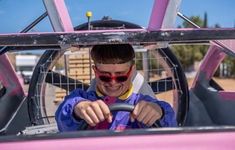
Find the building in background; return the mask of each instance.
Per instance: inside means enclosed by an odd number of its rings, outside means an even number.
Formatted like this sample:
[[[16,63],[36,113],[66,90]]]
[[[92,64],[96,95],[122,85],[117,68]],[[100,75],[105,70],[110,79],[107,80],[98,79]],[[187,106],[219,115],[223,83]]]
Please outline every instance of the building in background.
[[[34,68],[36,65],[38,61],[39,57],[36,55],[28,55],[24,54],[26,55],[16,55],[15,58],[15,64],[17,73],[22,76],[23,79],[25,84],[28,84],[29,83],[33,73]]]

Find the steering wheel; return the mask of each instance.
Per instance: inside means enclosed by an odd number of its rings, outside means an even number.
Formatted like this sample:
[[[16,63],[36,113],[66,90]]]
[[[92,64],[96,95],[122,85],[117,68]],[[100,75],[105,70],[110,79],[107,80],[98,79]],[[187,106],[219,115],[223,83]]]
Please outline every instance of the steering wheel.
[[[117,103],[109,105],[109,108],[111,112],[118,111],[123,111],[132,112],[134,109],[134,105],[123,103]],[[89,126],[85,120],[84,121],[83,119],[82,124],[78,129],[79,130],[84,130],[88,129],[88,125]],[[161,126],[157,120],[152,126],[152,127],[157,128],[157,127],[161,127]]]

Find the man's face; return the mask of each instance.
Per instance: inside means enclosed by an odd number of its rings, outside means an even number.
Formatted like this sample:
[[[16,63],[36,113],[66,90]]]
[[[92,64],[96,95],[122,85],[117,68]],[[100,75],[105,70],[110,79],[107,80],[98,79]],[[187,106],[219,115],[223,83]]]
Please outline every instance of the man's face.
[[[133,67],[129,61],[128,63],[118,64],[96,64],[96,66],[93,66],[93,68],[95,72],[96,77],[96,81],[97,87],[102,94],[114,97],[117,97],[122,95],[130,88],[131,84],[131,77],[133,73],[134,67],[134,65]]]

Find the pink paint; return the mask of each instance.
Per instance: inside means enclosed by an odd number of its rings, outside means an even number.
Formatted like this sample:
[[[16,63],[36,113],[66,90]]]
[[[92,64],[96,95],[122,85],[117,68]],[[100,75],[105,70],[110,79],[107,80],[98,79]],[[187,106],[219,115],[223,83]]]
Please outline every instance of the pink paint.
[[[222,52],[220,48],[214,45],[211,45],[209,49],[208,50],[209,52],[207,54],[204,58],[202,64],[200,68],[200,71],[207,73],[206,74],[207,79],[211,79],[219,65],[225,57],[227,55],[223,52]]]
[[[0,54],[0,80],[5,87],[13,86],[13,84],[15,88],[16,86],[16,89],[24,91],[22,90],[23,88],[22,89],[23,86],[21,82],[20,82],[18,77],[8,57],[6,54],[2,54],[1,56]]]
[[[215,72],[219,65],[226,55],[223,51],[221,51],[219,47],[214,45],[211,45],[208,50],[208,52],[207,52],[205,57],[204,58],[201,63],[201,65],[199,69],[192,85],[192,88],[194,88],[197,81],[199,81],[198,77],[201,72],[205,73],[206,75],[206,79],[209,80],[212,78]]]
[[[233,91],[219,91],[219,96],[220,96],[222,100],[230,100],[235,101],[235,92]]]
[[[226,45],[226,49],[227,48],[232,51],[233,51],[234,54],[235,52],[235,40],[219,40],[221,41],[216,41],[224,45],[225,47]]]
[[[224,149],[229,150],[233,150],[235,146],[235,132],[230,132],[208,133],[194,133],[182,134],[184,133],[178,134],[150,135],[128,136],[116,136],[106,137],[86,138],[60,139],[33,141],[14,142],[4,143],[0,143],[0,149],[3,150],[23,150],[21,149],[28,150],[56,150],[60,149],[69,150],[79,150],[77,149],[86,150],[94,150],[92,149],[103,150],[109,149],[116,150],[151,150],[155,149],[162,150],[160,149],[169,150],[198,150],[198,149],[202,150],[206,149],[215,150],[219,150]]]
[[[154,3],[152,10],[152,11],[148,27],[149,32],[150,31],[157,30],[161,28],[165,14],[167,6],[168,6],[168,0],[155,0]]]
[[[64,0],[54,0],[54,3],[57,11],[58,11],[60,18],[61,23],[64,29],[64,31],[74,31],[73,26],[71,22],[70,17],[68,13],[67,9],[65,5]]]

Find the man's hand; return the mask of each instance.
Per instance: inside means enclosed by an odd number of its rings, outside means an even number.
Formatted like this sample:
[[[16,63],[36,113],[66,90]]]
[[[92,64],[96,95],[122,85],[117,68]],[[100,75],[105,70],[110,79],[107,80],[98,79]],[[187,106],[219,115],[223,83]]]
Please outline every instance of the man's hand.
[[[161,107],[157,104],[151,102],[141,101],[136,104],[136,105],[133,112],[131,114],[131,121],[135,121],[133,120],[137,119],[137,121],[141,122],[148,126],[152,126],[155,122],[161,118],[163,114]]]
[[[75,115],[82,119],[83,119],[91,126],[95,126],[99,123],[105,120],[107,120],[110,124],[112,121],[112,116],[108,107],[102,100],[98,100],[91,102],[93,101],[86,100],[88,101],[83,101],[77,104],[75,107],[74,111]]]

